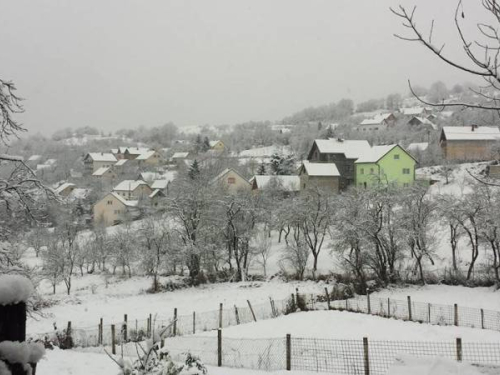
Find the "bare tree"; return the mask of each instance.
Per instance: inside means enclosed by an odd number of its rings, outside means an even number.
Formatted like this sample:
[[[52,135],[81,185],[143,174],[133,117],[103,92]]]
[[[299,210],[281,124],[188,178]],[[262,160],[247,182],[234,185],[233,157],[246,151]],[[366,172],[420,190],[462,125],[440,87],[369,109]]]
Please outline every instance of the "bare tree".
[[[461,0],[457,4],[454,19],[459,41],[468,60],[468,64],[463,63],[448,56],[445,52],[445,44],[438,44],[434,39],[434,19],[430,23],[429,32],[417,26],[416,17],[416,6],[411,10],[401,5],[397,9],[391,8],[392,12],[398,17],[402,19],[403,26],[409,30],[410,35],[404,36],[398,34],[394,36],[406,41],[420,43],[439,59],[454,68],[484,80],[485,86],[478,89],[468,88],[472,93],[478,96],[481,100],[474,102],[449,103],[443,100],[433,101],[425,100],[416,93],[409,81],[410,91],[424,104],[437,107],[465,107],[496,111],[500,110],[500,98],[496,96],[494,92],[500,89],[499,59],[500,53],[500,35],[498,29],[500,25],[500,4],[495,0],[481,0],[482,7],[485,11],[485,22],[481,22],[476,25],[479,33],[476,39],[468,37],[464,31],[462,23],[466,18],[466,10]]]
[[[267,268],[268,260],[271,254],[271,239],[265,231],[258,231],[254,236],[254,251],[256,255],[256,262],[262,266],[263,272],[265,279],[267,276]]]

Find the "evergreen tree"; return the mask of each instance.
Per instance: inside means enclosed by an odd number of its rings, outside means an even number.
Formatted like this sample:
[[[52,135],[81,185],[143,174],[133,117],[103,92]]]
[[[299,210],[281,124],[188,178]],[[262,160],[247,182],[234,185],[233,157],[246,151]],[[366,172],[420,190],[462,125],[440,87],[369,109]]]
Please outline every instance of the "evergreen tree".
[[[191,165],[188,173],[189,177],[194,180],[195,179],[199,176],[200,172],[199,165],[198,161],[195,159]]]
[[[333,129],[332,130],[331,126],[328,126],[327,130],[326,128],[325,138],[327,139],[334,138],[335,136]]]
[[[208,138],[209,137],[205,137],[203,141],[202,150],[205,152],[209,150],[210,148],[210,142]]]
[[[202,138],[200,134],[199,133],[196,137],[195,145],[195,149],[197,153],[202,151],[203,149],[203,145]]]
[[[266,173],[266,168],[264,163],[261,163],[259,166],[257,173],[257,175],[265,175]]]

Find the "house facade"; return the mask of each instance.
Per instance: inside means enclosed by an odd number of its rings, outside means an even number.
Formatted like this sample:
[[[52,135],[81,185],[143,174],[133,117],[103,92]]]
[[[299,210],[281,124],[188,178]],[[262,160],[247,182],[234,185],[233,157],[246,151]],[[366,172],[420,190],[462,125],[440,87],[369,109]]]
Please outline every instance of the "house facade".
[[[144,199],[150,196],[153,190],[145,181],[139,180],[124,180],[114,187],[113,192],[124,199],[129,200],[139,200]]]
[[[487,127],[473,125],[469,126],[443,127],[440,137],[440,146],[446,160],[453,161],[480,161],[489,160],[493,158],[492,147],[500,141],[500,131],[498,127]]]
[[[415,180],[415,170],[417,162],[408,152],[398,145],[389,145],[387,146],[374,146],[364,155],[359,158],[355,163],[356,172],[355,185],[360,188],[366,188],[381,185],[393,185],[401,187],[406,187],[412,185]]]
[[[155,150],[151,150],[137,156],[135,160],[139,162],[139,165],[157,166],[162,163],[162,158],[161,154],[157,151]]]
[[[251,190],[251,184],[240,174],[235,170],[231,168],[228,168],[223,171],[211,181],[211,184],[215,185],[225,190],[231,194],[236,194],[240,192],[249,191]]]
[[[94,222],[108,226],[122,222],[126,219],[128,215],[132,215],[136,214],[138,202],[136,201],[126,200],[115,192],[111,192],[95,204],[93,208],[93,218]]]
[[[335,163],[330,163],[322,162],[318,163],[305,160],[302,165],[299,171],[300,185],[300,189],[304,190],[317,188],[323,190],[333,193],[339,193],[341,189],[340,185],[341,175]]]
[[[108,168],[113,166],[117,161],[116,157],[111,153],[89,153],[85,155],[83,160],[86,172],[91,174],[95,172],[101,168]]]

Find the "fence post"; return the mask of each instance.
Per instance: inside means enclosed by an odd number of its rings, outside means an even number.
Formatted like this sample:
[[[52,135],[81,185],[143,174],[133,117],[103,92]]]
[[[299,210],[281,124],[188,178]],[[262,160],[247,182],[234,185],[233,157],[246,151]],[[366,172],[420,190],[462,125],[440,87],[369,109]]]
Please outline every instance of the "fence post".
[[[174,318],[173,325],[173,335],[174,337],[177,336],[177,308],[174,308],[174,315],[173,320]]]
[[[257,320],[253,309],[251,304],[249,300],[247,300],[248,305],[250,309],[254,322],[257,322]]]
[[[237,306],[235,304],[234,306],[235,312],[236,324],[239,325],[240,323],[239,315]]]
[[[370,375],[369,355],[368,338],[366,337],[363,338],[364,365],[364,375]]]
[[[99,330],[99,334],[98,336],[99,340],[99,344],[102,345],[103,343],[103,318],[100,318]]]
[[[273,301],[271,297],[269,297],[270,304],[271,308],[271,313],[273,318],[277,317],[276,316],[275,310],[274,308]]]
[[[288,334],[286,336],[286,369],[287,371],[291,371],[291,336],[292,335]]]
[[[457,361],[461,362],[462,360],[462,340],[461,338],[457,338],[456,341],[456,349]]]
[[[484,329],[484,310],[482,309],[480,310],[481,314],[481,328]]]
[[[371,314],[371,304],[369,291],[367,288],[367,306],[368,314]]]
[[[115,336],[115,326],[113,323],[111,326],[111,338],[112,350],[112,354],[116,355],[116,348],[115,343],[116,345]]]
[[[431,321],[431,305],[432,304],[428,303],[428,322],[430,325]]]
[[[412,320],[412,310],[411,297],[409,296],[407,296],[408,306],[408,317],[411,322]]]
[[[278,311],[276,310],[275,301],[271,299],[272,306],[273,312],[274,310],[275,317],[278,317]]]
[[[66,344],[66,349],[71,349],[73,346],[72,338],[72,334],[71,321],[68,321],[67,325],[66,336],[66,341],[65,346]]]
[[[325,293],[327,301],[327,306],[329,311],[331,309],[330,302],[330,297],[326,286],[325,289]]]
[[[345,303],[346,307],[346,311],[350,311],[349,310],[348,298],[347,297]]]
[[[220,303],[219,308],[219,328],[222,328],[223,326],[223,305],[224,304]]]
[[[128,330],[128,318],[127,314],[124,314],[124,323],[122,328],[123,332],[123,338],[125,342],[127,342]]]
[[[391,316],[390,303],[390,298],[387,298],[387,308],[388,312],[387,313],[387,317],[390,317]]]
[[[222,329],[219,328],[218,331],[218,367],[221,367],[222,365]]]
[[[299,288],[296,288],[296,298],[295,298],[297,306],[299,305]]]
[[[193,312],[193,334],[197,333],[196,332],[196,314],[194,310]]]
[[[297,311],[296,310],[295,297],[295,296],[292,292],[291,297],[293,312]]]
[[[458,304],[454,304],[454,325],[457,326],[459,325],[458,310]]]

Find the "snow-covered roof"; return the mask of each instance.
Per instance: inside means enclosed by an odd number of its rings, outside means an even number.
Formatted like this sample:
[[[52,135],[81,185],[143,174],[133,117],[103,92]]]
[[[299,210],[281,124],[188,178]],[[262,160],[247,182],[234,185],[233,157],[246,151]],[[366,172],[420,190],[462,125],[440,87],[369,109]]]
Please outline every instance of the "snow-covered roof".
[[[160,189],[155,189],[149,196],[150,199],[154,198],[156,195],[160,194],[162,190]]]
[[[126,199],[115,192],[114,192],[109,193],[113,196],[126,206],[129,207],[134,207],[138,205],[138,201],[136,200],[126,200]]]
[[[95,176],[99,176],[97,177],[104,175],[104,173],[105,173],[109,170],[111,169],[108,167],[102,167],[98,169],[91,175]]]
[[[469,126],[443,127],[443,133],[447,140],[490,140],[488,141],[500,140],[500,131],[498,127],[475,126]]]
[[[146,160],[153,156],[154,155],[156,151],[155,150],[151,150],[140,154],[136,159],[137,160]]]
[[[366,151],[370,146],[369,142],[365,140],[347,140],[330,139],[326,140],[315,140],[316,145],[321,153],[334,154],[345,154],[346,158],[351,159],[356,159]]]
[[[156,180],[152,182],[150,186],[153,189],[166,189],[170,181],[168,180]]]
[[[183,159],[188,157],[189,153],[190,152],[177,152],[172,155],[172,159]]]
[[[122,166],[129,160],[127,159],[122,159],[118,160],[115,164],[115,166]]]
[[[408,151],[424,151],[428,148],[429,144],[428,142],[423,142],[421,143],[412,143],[408,145],[407,150]]]
[[[36,167],[37,170],[41,170],[50,168],[53,166],[46,164],[38,164]]]
[[[335,164],[336,163],[312,163],[304,159],[303,163],[306,173],[310,176],[340,176],[340,174]]]
[[[57,159],[47,159],[44,164],[49,165],[55,165],[57,163]]]
[[[259,189],[263,189],[269,186],[271,181],[275,181],[277,185],[285,190],[292,191],[300,191],[300,177],[295,175],[293,176],[285,176],[277,175],[279,176],[271,175],[257,175],[251,178],[251,182],[255,181]]]
[[[228,173],[231,172],[233,172],[239,176],[245,181],[249,183],[241,174],[232,168],[226,168],[221,172],[214,178],[211,181],[211,183],[214,183],[218,181]]]
[[[435,124],[427,118],[423,117],[415,116],[411,119],[416,119],[422,123],[422,124],[431,126],[434,130],[437,130],[437,125]]]
[[[150,151],[150,149],[146,147],[126,147],[124,153],[125,151],[132,155],[140,155],[146,153]]]
[[[377,115],[372,118],[363,120],[361,123],[361,125],[380,125],[392,115],[391,113],[387,113],[385,114],[381,114]]]
[[[128,191],[132,192],[133,191],[137,188],[142,185],[148,185],[145,181],[141,180],[123,180],[112,190],[115,191]]]
[[[68,183],[64,183],[57,188],[55,190],[56,193],[59,194],[65,190],[66,189],[70,187],[75,187],[76,185],[72,183],[66,182]]]
[[[116,162],[117,160],[115,156],[111,153],[89,153],[88,155],[93,161],[108,162]]]
[[[29,161],[38,161],[41,157],[41,155],[33,155],[29,157],[28,160]]]
[[[393,149],[393,148],[399,146],[396,144],[391,144],[393,145],[374,146],[366,150],[365,151],[358,159],[355,163],[374,163],[381,159],[383,156]]]
[[[408,116],[417,116],[423,113],[425,109],[426,108],[420,107],[413,107],[409,108],[402,108],[401,111],[402,114]]]
[[[115,148],[112,148],[111,151],[111,153],[116,154],[119,152],[119,149]]]
[[[209,145],[210,147],[214,147],[216,145],[221,141],[218,140],[214,140],[216,141],[209,141]]]
[[[284,146],[272,145],[274,146],[260,147],[242,151],[239,154],[240,157],[270,157],[275,154],[282,155],[290,155],[292,152],[289,146]]]

